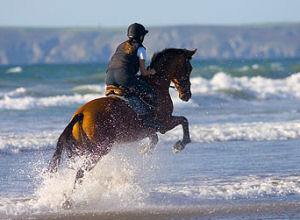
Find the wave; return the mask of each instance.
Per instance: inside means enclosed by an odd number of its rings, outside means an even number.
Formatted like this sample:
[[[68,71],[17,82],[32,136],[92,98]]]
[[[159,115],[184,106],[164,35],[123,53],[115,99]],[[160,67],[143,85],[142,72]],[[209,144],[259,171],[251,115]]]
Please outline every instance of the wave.
[[[114,147],[111,153],[103,157],[93,170],[86,174],[82,184],[74,192],[73,187],[76,170],[69,167],[61,167],[59,172],[50,176],[42,172],[39,177],[41,181],[30,198],[0,198],[0,217],[6,215],[15,216],[33,215],[37,214],[46,215],[50,213],[57,214],[64,214],[71,213],[61,209],[61,205],[67,197],[71,200],[74,206],[71,212],[75,214],[86,213],[129,212],[134,213],[138,210],[152,209],[160,213],[163,208],[169,214],[176,214],[170,209],[179,208],[183,211],[190,207],[197,207],[207,215],[219,210],[220,214],[230,213],[241,214],[257,212],[259,206],[261,214],[267,212],[268,203],[258,204],[259,199],[274,197],[282,199],[286,196],[295,195],[300,196],[300,175],[258,175],[238,176],[219,179],[212,178],[188,179],[164,182],[151,181],[155,176],[160,174],[155,157],[148,157],[133,152],[130,145],[116,149]],[[299,204],[282,203],[272,204],[272,212],[277,208],[285,210],[292,208],[298,208]],[[72,167],[79,168],[84,161],[79,159],[73,162]],[[207,200],[213,200],[213,204],[206,205]],[[232,208],[236,211],[231,212]]]
[[[190,125],[190,131],[191,137],[193,142],[203,143],[216,142],[241,141],[268,141],[279,140],[300,139],[300,120],[294,120],[292,121],[268,122],[237,123],[223,123],[219,124],[199,125]],[[182,130],[179,126],[165,134],[162,138],[165,141],[175,141],[182,136]]]
[[[19,73],[23,71],[22,67],[18,66],[17,67],[13,67],[6,70],[6,73]]]
[[[0,98],[4,99],[2,98],[6,97],[13,97],[18,95],[25,94],[27,90],[25,89],[27,88],[21,87],[18,88],[10,92],[2,93],[0,93]]]
[[[29,133],[8,133],[2,132],[0,135],[0,153],[7,154],[15,154],[23,152],[45,150],[54,148],[55,145],[60,133],[59,131],[53,131],[46,130],[36,133],[31,132]]]
[[[200,95],[208,95],[225,96],[233,98],[244,99],[300,99],[300,72],[283,79],[271,79],[260,77],[233,77],[222,72],[218,72],[212,79],[207,79],[200,77],[195,77],[191,79],[193,96],[192,101]],[[66,106],[72,104],[82,104],[93,99],[98,98],[103,95],[106,86],[104,85],[83,85],[75,87],[70,91],[75,93],[72,95],[63,95],[43,97],[41,98],[30,96],[26,96],[27,89],[22,87],[16,89],[10,92],[0,93],[0,109],[25,110],[39,107],[62,106]],[[177,104],[179,100],[176,100],[177,94],[171,90],[171,94],[174,99],[175,104]]]
[[[263,141],[286,140],[300,139],[300,120],[293,120],[295,121],[269,122],[237,123],[229,123],[202,125],[190,125],[190,131],[192,142],[203,143],[239,141]],[[16,134],[8,133],[0,133],[0,153],[5,153],[9,154],[30,151],[36,151],[50,149],[54,148],[61,131],[51,131],[45,130],[38,133],[20,133]],[[174,142],[183,136],[181,127],[178,127],[165,134],[160,136],[160,142]]]
[[[252,97],[256,99],[300,99],[300,73],[294,74],[286,78],[280,79],[275,79],[265,78],[260,76],[254,77],[234,77],[227,74],[223,72],[219,72],[211,79],[205,79],[201,77],[195,77],[191,79],[192,86],[192,90],[193,94],[213,94],[220,93],[229,95],[234,97],[234,94],[245,94],[249,97]]]
[[[11,110],[24,110],[41,107],[65,106],[68,106],[72,104],[83,104],[89,101],[94,99],[99,98],[99,94],[88,94],[80,95],[82,94],[66,95],[52,96],[39,98],[35,97],[28,96],[20,97],[13,97],[12,98],[10,94],[4,94],[0,100],[0,109]]]
[[[105,85],[80,85],[82,86],[77,86],[72,89],[71,91],[78,93],[103,93],[105,90]]]
[[[182,182],[177,182],[173,184],[159,185],[161,186],[156,187],[154,191],[164,194],[167,197],[171,197],[178,196],[184,198],[197,199],[249,199],[253,198],[256,199],[260,197],[282,197],[290,195],[300,195],[300,175],[288,176],[265,175],[267,176],[252,175],[254,176],[237,177],[233,177],[229,179],[216,179],[210,180],[204,179],[197,183],[188,181]]]

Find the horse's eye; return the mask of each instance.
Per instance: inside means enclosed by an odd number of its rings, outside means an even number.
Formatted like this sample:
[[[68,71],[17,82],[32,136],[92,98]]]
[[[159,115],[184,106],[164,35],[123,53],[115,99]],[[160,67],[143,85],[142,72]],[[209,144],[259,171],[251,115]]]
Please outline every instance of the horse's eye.
[[[191,57],[187,57],[186,60],[187,63],[189,61],[193,58]]]

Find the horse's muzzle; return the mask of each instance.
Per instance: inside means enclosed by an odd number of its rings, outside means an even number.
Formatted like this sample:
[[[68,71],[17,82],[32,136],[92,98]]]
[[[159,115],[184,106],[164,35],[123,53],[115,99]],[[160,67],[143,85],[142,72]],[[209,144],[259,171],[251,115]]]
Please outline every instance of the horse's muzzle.
[[[187,92],[183,93],[180,93],[179,96],[180,99],[186,102],[189,101],[192,95],[191,92]]]

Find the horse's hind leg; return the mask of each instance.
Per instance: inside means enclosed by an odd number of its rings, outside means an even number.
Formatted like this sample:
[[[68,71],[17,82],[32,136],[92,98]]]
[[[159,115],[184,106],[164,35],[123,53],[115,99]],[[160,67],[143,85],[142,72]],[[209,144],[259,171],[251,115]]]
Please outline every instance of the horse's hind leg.
[[[81,184],[85,173],[91,170],[95,167],[99,160],[100,160],[101,156],[92,156],[92,157],[85,161],[81,168],[77,171],[73,187],[72,193],[75,191],[77,186]],[[73,207],[73,203],[71,197],[66,195],[64,195],[65,199],[63,200],[65,200],[62,204],[62,208],[66,209],[70,209]]]
[[[87,172],[88,172],[94,168],[100,159],[102,157],[98,156],[92,156],[94,157],[90,158],[84,162],[84,165],[80,168],[79,169],[76,174],[74,185],[73,189],[74,188],[75,190],[77,185],[82,183],[82,178],[84,177],[84,173]]]

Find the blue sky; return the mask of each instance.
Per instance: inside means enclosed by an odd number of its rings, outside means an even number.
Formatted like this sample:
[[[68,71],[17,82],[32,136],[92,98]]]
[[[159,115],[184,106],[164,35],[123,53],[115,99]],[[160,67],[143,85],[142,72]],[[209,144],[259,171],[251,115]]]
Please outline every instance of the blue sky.
[[[112,0],[11,0],[0,0],[0,26],[50,26],[54,27],[77,26],[93,26],[116,27],[124,27],[133,22],[139,22],[147,26],[177,25],[184,24],[205,24],[212,25],[250,24],[276,22],[300,22],[300,0],[195,0]]]

